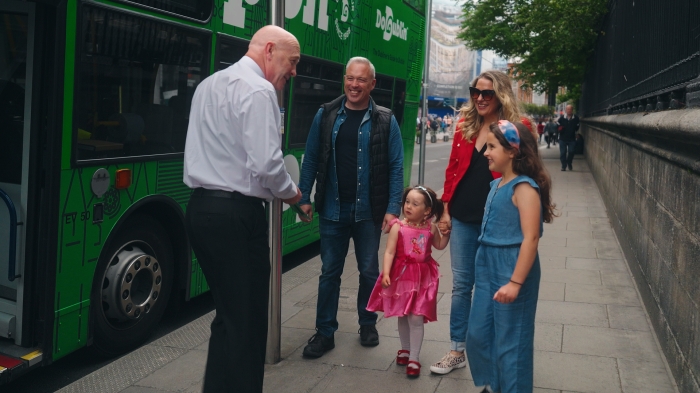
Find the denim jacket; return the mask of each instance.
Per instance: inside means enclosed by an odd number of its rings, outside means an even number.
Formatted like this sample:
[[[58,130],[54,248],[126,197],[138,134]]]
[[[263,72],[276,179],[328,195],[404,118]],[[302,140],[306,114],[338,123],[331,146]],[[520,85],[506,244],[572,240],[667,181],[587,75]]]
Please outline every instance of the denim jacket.
[[[358,177],[357,200],[355,204],[355,221],[372,220],[372,215],[370,203],[370,159],[369,150],[371,127],[372,103],[362,121],[359,131],[357,160],[358,170]],[[390,179],[389,202],[386,214],[393,214],[399,216],[401,212],[401,200],[403,189],[403,143],[399,126],[392,114],[389,142],[389,175]],[[318,165],[320,125],[323,109],[319,109],[314,119],[308,136],[305,154],[303,158],[299,185],[302,195],[300,205],[311,204],[312,188],[314,184]],[[333,129],[332,140],[333,150],[328,162],[329,168],[325,195],[326,199],[322,211],[318,212],[321,218],[335,221],[339,221],[340,206],[336,167],[335,162],[335,142],[339,128],[344,122],[347,116],[345,110],[344,100],[338,112]]]

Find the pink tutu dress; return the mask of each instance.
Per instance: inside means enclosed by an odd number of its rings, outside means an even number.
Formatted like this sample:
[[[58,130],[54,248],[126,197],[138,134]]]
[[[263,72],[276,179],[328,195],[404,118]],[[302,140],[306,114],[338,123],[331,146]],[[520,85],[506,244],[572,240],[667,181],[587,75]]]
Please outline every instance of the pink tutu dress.
[[[390,277],[391,283],[388,288],[383,288],[381,284],[383,273],[380,273],[367,305],[367,311],[383,311],[385,317],[397,316],[401,317],[409,314],[422,315],[425,323],[437,320],[436,303],[439,280],[438,264],[431,256],[433,236],[430,230],[430,224],[421,228],[412,227],[396,219],[391,224],[399,223],[400,227],[396,249],[395,258],[391,268]]]

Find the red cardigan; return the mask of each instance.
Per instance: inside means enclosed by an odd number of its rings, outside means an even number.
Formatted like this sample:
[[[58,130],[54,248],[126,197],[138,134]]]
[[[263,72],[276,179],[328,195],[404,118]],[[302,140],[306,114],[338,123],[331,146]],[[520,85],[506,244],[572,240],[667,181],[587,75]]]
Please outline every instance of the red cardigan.
[[[448,212],[451,206],[451,199],[454,193],[456,186],[466,173],[470,163],[474,149],[474,142],[465,141],[461,132],[457,131],[454,136],[452,148],[448,165],[446,169],[446,176],[444,186],[444,192],[442,196],[442,201],[448,203]],[[532,130],[531,125],[527,118],[521,118],[522,123]],[[493,178],[496,179],[503,176],[499,173],[491,171]],[[463,117],[458,124],[463,122]]]

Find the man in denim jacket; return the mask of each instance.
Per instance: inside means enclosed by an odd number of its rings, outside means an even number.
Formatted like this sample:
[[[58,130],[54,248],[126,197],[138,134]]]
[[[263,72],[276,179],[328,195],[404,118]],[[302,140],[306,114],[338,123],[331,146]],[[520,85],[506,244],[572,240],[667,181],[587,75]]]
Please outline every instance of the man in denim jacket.
[[[299,186],[302,194],[301,209],[312,218],[311,193],[316,180],[314,199],[320,222],[322,273],[319,279],[316,325],[317,332],[304,349],[304,356],[317,358],[334,347],[334,333],[338,327],[337,315],[341,278],[351,237],[353,241],[360,275],[357,302],[361,345],[374,347],[379,343],[376,327],[377,314],[366,310],[367,303],[379,273],[378,249],[382,230],[388,230],[389,222],[400,215],[403,184],[403,145],[399,126],[391,111],[375,104],[369,95],[376,83],[374,66],[364,57],[353,57],[347,64],[344,85],[345,95],[321,106],[313,121],[308,137]]]

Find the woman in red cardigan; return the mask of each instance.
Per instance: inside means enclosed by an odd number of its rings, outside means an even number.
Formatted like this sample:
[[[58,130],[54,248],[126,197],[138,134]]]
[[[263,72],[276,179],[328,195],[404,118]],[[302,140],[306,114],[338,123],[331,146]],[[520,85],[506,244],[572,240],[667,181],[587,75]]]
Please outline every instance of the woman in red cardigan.
[[[514,122],[522,122],[531,129],[531,123],[521,115],[517,102],[512,90],[510,77],[498,71],[485,71],[471,84],[470,91],[471,100],[461,111],[454,138],[444,186],[443,200],[445,209],[439,224],[441,232],[446,233],[452,232],[450,246],[453,286],[450,319],[450,329],[451,343],[450,351],[439,361],[429,368],[433,373],[446,374],[452,370],[466,366],[465,346],[474,280],[475,260],[481,223],[484,213],[484,208],[490,189],[490,182],[502,175],[488,170],[488,161],[483,155],[486,149],[486,139],[490,124],[502,119]]]

